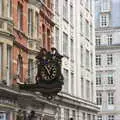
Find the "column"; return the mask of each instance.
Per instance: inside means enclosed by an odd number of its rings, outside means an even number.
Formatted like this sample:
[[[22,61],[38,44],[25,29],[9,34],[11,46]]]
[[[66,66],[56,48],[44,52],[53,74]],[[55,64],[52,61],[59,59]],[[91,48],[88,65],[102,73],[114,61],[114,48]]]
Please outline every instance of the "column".
[[[7,17],[8,13],[6,12],[8,11],[7,0],[3,0],[3,16],[6,17]],[[4,22],[4,30],[8,31],[7,30],[7,22]]]
[[[7,70],[7,44],[4,43],[3,46],[3,80],[5,80],[6,82],[7,78],[7,74],[6,76]]]

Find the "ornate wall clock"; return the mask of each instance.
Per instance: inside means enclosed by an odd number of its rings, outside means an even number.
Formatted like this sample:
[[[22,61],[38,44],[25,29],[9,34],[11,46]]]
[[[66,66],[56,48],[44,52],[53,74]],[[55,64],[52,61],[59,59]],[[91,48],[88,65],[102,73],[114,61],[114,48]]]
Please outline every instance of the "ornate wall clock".
[[[50,81],[56,79],[59,74],[58,70],[59,71],[58,69],[60,68],[57,66],[58,65],[52,62],[51,62],[47,64],[46,64],[43,66],[41,66],[41,74],[42,80]]]

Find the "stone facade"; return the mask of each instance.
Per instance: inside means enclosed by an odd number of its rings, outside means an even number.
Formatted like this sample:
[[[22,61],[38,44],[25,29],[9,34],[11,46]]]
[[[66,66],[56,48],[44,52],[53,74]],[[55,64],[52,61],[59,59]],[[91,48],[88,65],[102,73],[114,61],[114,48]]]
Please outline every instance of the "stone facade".
[[[64,120],[72,118],[76,120],[86,120],[95,119],[98,108],[95,110],[92,109],[96,108],[95,101],[95,96],[96,92],[95,87],[95,56],[94,32],[94,27],[92,13],[93,13],[92,2],[88,2],[84,0],[80,1],[81,0],[54,0],[55,7],[54,10],[55,15],[54,20],[56,24],[54,30],[54,43],[55,47],[57,47],[58,51],[64,55],[63,62],[63,69],[62,69],[64,77],[64,84],[62,92],[62,96],[63,95],[69,100],[68,104],[65,104],[60,105],[61,111],[62,112],[61,116],[61,120]],[[76,98],[76,101],[81,101],[81,103],[85,103],[86,104],[75,106],[77,105],[71,101]],[[93,108],[90,108],[91,104],[93,105]],[[63,102],[64,104],[64,99],[63,98]],[[87,104],[88,106],[84,105]]]
[[[115,0],[104,0],[106,1],[99,0],[95,0],[95,4],[96,30],[96,84],[97,92],[96,90],[97,98],[97,103],[100,108],[100,111],[98,115],[98,120],[118,120],[120,119],[120,115],[119,110],[120,109],[119,102],[119,63],[120,65],[119,61],[120,55],[119,56],[120,46],[119,38],[120,36],[120,27],[119,16],[120,18],[119,12],[120,6],[120,2],[119,0],[113,1]]]

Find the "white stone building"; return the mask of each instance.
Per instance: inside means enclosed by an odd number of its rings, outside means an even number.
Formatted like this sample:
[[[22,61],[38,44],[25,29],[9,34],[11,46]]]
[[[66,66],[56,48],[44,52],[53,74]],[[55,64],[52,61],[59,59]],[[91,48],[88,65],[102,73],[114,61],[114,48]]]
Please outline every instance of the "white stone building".
[[[96,92],[97,98],[96,98],[98,106],[100,107],[100,111],[98,115],[98,120],[119,120],[120,118],[120,98],[119,100],[120,92],[120,84],[119,86],[120,70],[120,43],[119,39],[120,35],[120,24],[119,20],[120,16],[119,12],[120,8],[120,1],[118,0],[95,0],[95,4],[96,28],[96,86],[97,90]]]
[[[54,20],[56,24],[55,26],[54,33],[54,41],[53,43],[60,53],[64,55],[63,62],[64,87],[60,95],[64,96],[69,101],[66,103],[63,98],[63,102],[60,106],[62,115],[61,116],[61,120],[67,120],[72,117],[76,120],[91,120],[91,119],[95,120],[96,112],[97,114],[98,109],[95,104],[95,94],[96,96],[95,89],[95,51],[94,32],[93,13],[92,15],[93,11],[92,5],[93,6],[92,0],[54,0],[55,8],[55,15]],[[76,104],[79,100],[80,104]],[[77,102],[70,102],[74,100]]]

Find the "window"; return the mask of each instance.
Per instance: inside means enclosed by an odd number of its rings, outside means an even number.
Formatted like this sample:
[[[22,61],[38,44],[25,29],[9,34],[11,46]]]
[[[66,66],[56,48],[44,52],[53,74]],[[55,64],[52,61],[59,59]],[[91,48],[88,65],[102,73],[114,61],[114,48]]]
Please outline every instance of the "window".
[[[65,33],[63,33],[63,54],[66,56],[68,56],[68,35]]]
[[[11,47],[9,46],[7,46],[7,85],[10,85],[11,75]]]
[[[67,21],[68,17],[68,0],[64,0],[63,3],[63,15],[64,19],[66,19]]]
[[[109,24],[109,15],[105,14],[106,15],[101,15],[100,18],[100,26],[103,27],[107,27]]]
[[[102,105],[102,93],[99,91],[97,91],[96,94],[96,99],[97,105]]]
[[[114,104],[114,93],[113,92],[109,92],[108,95],[108,104],[110,105]]]
[[[83,66],[83,46],[81,44],[81,66]]]
[[[97,119],[98,120],[102,120],[102,116],[98,116]]]
[[[101,8],[102,12],[104,12],[110,10],[110,0],[102,0],[101,3]]]
[[[70,22],[72,26],[73,24],[73,5],[70,5]]]
[[[108,120],[114,120],[114,115],[108,115]]]
[[[68,92],[68,83],[69,85],[68,80],[68,70],[66,69],[65,68],[63,73],[64,75],[64,91],[67,92]]]
[[[22,57],[19,53],[17,63],[17,74],[20,81],[22,82],[23,78],[23,62]]]
[[[90,0],[86,0],[86,7],[89,11],[90,8],[90,4],[89,6],[90,2],[89,4]]]
[[[69,120],[69,109],[64,109],[64,120]]]
[[[93,82],[91,82],[91,99],[93,102],[94,91],[93,88],[94,90],[93,86]]]
[[[96,85],[101,85],[101,75],[102,74],[98,73],[96,75]]]
[[[59,49],[59,28],[56,27],[55,30],[55,40],[56,48]]]
[[[47,0],[47,7],[50,8],[51,6],[51,2],[50,1],[52,0]]]
[[[82,113],[82,120],[85,120],[85,113]]]
[[[108,54],[107,57],[107,65],[111,65],[113,61],[112,54]]]
[[[93,68],[93,54],[91,52],[90,56],[91,60],[91,71]]]
[[[80,18],[80,32],[83,33],[83,17],[81,13]]]
[[[33,83],[32,82],[34,78],[34,71],[33,67],[34,67],[33,61],[34,60],[30,59],[28,61],[28,73],[29,79],[28,78],[29,82],[29,83]]]
[[[93,42],[93,35],[92,28],[93,28],[91,23],[90,28],[90,41]]]
[[[2,72],[3,67],[2,64],[3,66],[2,62],[3,64],[3,59],[2,58],[4,57],[0,57],[0,79],[2,79]],[[3,52],[2,48],[2,44],[0,44],[0,56],[4,55],[2,54]]]
[[[101,40],[100,36],[96,36],[96,46],[100,46],[101,44]]]
[[[0,16],[2,16],[3,10],[3,0],[0,0]]]
[[[92,0],[90,0],[90,11],[92,15],[92,7],[93,5]]]
[[[113,84],[113,75],[114,74],[110,73],[108,75],[108,84]]]
[[[59,11],[59,0],[55,0],[55,11],[58,15]]]
[[[84,80],[82,76],[81,79],[81,97],[84,98]]]
[[[86,38],[89,39],[89,23],[86,19],[85,21],[85,27],[86,25],[85,30]]]
[[[108,35],[107,37],[108,41],[108,45],[112,45],[112,35]]]
[[[42,35],[43,43],[43,47],[46,47],[46,38],[45,29],[45,25],[43,23],[42,28]]]
[[[90,98],[90,83],[87,79],[86,84],[86,97],[88,101]]]
[[[12,0],[8,0],[7,3],[8,15],[8,17],[11,17],[12,11]]]
[[[18,5],[18,9],[17,7],[18,17],[18,29],[21,30],[23,29],[23,7],[19,2]]]
[[[89,114],[87,114],[87,120],[91,120],[91,115]]]
[[[101,65],[101,55],[96,55],[96,65]]]
[[[39,15],[36,11],[35,16],[35,27],[37,38],[39,35]]]
[[[51,42],[51,36],[50,38],[51,34],[49,29],[47,29],[47,46],[48,50],[50,50]]]
[[[95,115],[93,115],[93,120],[97,120],[95,118]]]
[[[6,120],[6,116],[7,118],[6,113],[2,112],[0,112],[0,113],[0,120]]]
[[[28,35],[32,37],[33,37],[33,10],[32,9],[28,9]]]
[[[89,68],[89,52],[90,51],[86,50],[86,67]]]
[[[71,39],[71,48],[70,49],[71,53],[70,51],[71,56],[71,60],[74,60],[74,51],[73,47],[74,47],[73,43],[73,39]]]
[[[74,74],[75,73],[71,72],[71,93],[74,94]]]
[[[72,110],[72,116],[73,120],[77,119],[76,118],[76,115],[75,110]]]

